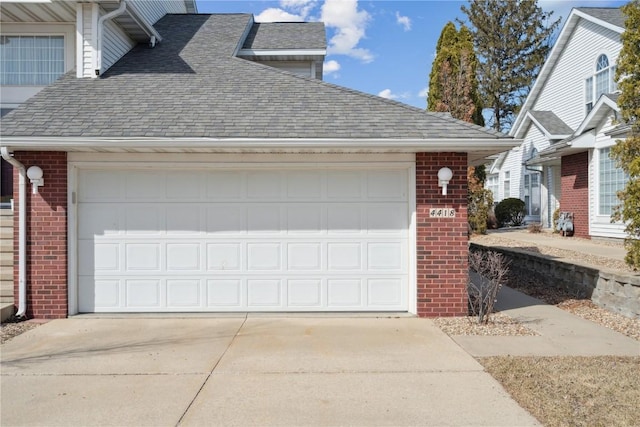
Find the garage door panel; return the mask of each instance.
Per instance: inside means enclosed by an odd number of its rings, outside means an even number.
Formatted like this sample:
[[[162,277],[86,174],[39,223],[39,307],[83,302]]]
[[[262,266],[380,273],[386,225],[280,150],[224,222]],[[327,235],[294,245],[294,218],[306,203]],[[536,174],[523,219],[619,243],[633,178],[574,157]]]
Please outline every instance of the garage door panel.
[[[211,308],[229,307],[234,308],[241,308],[246,306],[242,304],[242,294],[245,287],[242,279],[213,279],[207,281],[207,306]]]
[[[402,279],[396,278],[385,278],[383,279],[368,279],[368,289],[367,287],[368,305],[372,307],[398,306],[405,296],[404,293],[405,285]]]
[[[316,243],[287,243],[287,269],[294,272],[299,271],[320,271],[322,268],[322,251],[322,244],[318,242]]]
[[[203,209],[201,205],[191,203],[189,204],[173,204],[165,207],[163,210],[165,214],[166,222],[166,233],[172,235],[187,235],[200,234],[204,232],[205,228],[203,224]]]
[[[175,272],[201,271],[200,243],[167,243],[166,248],[166,270],[168,273]]]
[[[131,279],[125,281],[126,306],[129,308],[154,308],[156,309],[161,307],[161,279]]]
[[[407,183],[406,171],[390,170],[382,170],[378,171],[367,171],[367,195],[369,199],[374,199],[395,200],[402,201],[407,200]]]
[[[282,255],[281,257],[282,245],[279,243],[247,243],[247,272],[255,272],[281,270],[282,268]]]
[[[282,174],[278,171],[256,171],[247,173],[247,198],[254,200],[267,200],[280,199],[281,195],[282,183],[281,184]]]
[[[96,236],[115,234],[120,234],[123,228],[121,219],[119,206],[106,203],[85,203],[78,206],[78,217],[83,219],[78,226],[78,239],[92,239]]]
[[[207,245],[207,270],[212,271],[218,270],[223,271],[240,271],[242,264],[242,259],[241,255],[242,251],[241,244],[237,243],[211,243]]]
[[[207,224],[207,232],[211,234],[232,234],[236,235],[246,234],[246,221],[245,217],[246,213],[246,208],[241,205],[215,204],[207,207],[207,212],[206,216]]]
[[[125,243],[125,249],[126,271],[152,271],[159,272],[161,267],[161,245],[158,243]]]
[[[287,305],[291,307],[296,307],[300,308],[304,307],[309,308],[319,308],[323,306],[322,301],[323,290],[322,281],[323,280],[319,279],[308,279],[288,280],[287,287]]]
[[[151,200],[160,201],[166,199],[165,188],[165,183],[166,173],[158,171],[128,171],[126,175],[125,195],[126,199],[134,202],[142,200]]]
[[[247,228],[249,233],[255,233],[280,234],[282,231],[282,206],[275,204],[249,204],[247,207]]]
[[[166,281],[167,293],[167,307],[172,308],[197,308],[201,306],[201,281],[197,279],[193,279],[189,280],[185,279],[169,279]]]
[[[292,200],[306,199],[307,200],[320,200],[323,192],[323,174],[316,171],[294,171],[286,174],[287,186],[287,199]]]
[[[158,235],[162,234],[162,230],[167,229],[164,220],[164,213],[165,207],[154,204],[145,204],[133,203],[124,205],[124,230],[127,235],[140,235],[144,234],[153,235]]]
[[[275,308],[279,308],[283,307],[282,300],[282,280],[274,279],[269,280],[265,279],[247,279],[247,285],[248,293],[247,297],[248,299],[247,304],[249,308],[263,308],[268,307]]]
[[[113,171],[93,170],[82,172],[82,179],[78,184],[78,191],[79,195],[78,200],[79,203],[96,201],[102,202],[117,201],[122,200],[123,196],[122,192],[125,175],[121,173],[114,173]]]
[[[409,241],[409,204],[407,197],[408,174],[405,170],[309,169],[238,171],[240,170],[80,171],[78,218],[78,258],[79,308],[81,312],[192,311],[311,311],[406,310],[408,305]],[[112,177],[117,182],[125,177],[121,188],[110,192],[107,199],[88,198],[82,192],[94,192]],[[128,198],[156,185],[148,198]],[[140,183],[133,192],[124,189],[133,178]]]

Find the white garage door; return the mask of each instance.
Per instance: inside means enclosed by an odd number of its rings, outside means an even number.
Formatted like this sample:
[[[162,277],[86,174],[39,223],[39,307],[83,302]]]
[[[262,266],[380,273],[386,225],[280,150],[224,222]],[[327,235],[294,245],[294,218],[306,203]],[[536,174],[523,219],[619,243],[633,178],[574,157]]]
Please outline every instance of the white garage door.
[[[409,240],[409,178],[407,169],[297,169],[293,168],[242,170],[168,170],[163,170],[80,170],[78,174],[78,307],[80,312],[291,311],[406,311],[408,307]]]

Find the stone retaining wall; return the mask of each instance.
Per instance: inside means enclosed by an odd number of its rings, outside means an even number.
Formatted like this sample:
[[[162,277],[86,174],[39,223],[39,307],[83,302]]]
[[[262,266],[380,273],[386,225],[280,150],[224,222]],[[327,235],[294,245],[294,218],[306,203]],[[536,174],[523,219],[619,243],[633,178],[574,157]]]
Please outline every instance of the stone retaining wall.
[[[514,248],[498,248],[486,246],[475,243],[470,243],[470,250],[493,251],[501,253],[511,261],[510,268],[515,272],[526,274],[534,274],[546,281],[563,287],[578,298],[589,298],[597,305],[608,310],[630,317],[640,318],[640,274],[626,273],[621,273],[572,262],[561,261],[545,255],[535,254]]]

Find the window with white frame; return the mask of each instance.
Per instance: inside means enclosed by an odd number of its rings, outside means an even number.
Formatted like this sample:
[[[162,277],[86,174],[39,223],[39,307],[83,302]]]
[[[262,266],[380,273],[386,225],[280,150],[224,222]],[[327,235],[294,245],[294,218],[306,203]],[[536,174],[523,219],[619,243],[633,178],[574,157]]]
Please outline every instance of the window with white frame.
[[[503,197],[505,198],[509,198],[511,197],[510,192],[510,184],[511,186],[510,177],[510,171],[506,171],[504,172],[503,185]]]
[[[599,207],[598,211],[600,215],[611,215],[613,208],[621,202],[617,197],[617,192],[622,190],[627,182],[628,178],[622,169],[617,167],[614,160],[610,156],[611,147],[607,147],[599,150]]]
[[[51,84],[65,72],[65,43],[64,36],[40,35],[1,35],[0,40],[0,84],[8,86],[45,86]]]
[[[494,201],[497,201],[499,196],[498,192],[499,190],[499,174],[491,174],[487,176],[486,185],[487,189],[491,191],[493,195]]]
[[[598,98],[603,94],[616,92],[617,88],[617,85],[615,81],[615,64],[611,64],[607,55],[601,54],[596,61],[596,70],[594,75],[589,77],[585,80],[585,93],[586,115],[590,112]]]

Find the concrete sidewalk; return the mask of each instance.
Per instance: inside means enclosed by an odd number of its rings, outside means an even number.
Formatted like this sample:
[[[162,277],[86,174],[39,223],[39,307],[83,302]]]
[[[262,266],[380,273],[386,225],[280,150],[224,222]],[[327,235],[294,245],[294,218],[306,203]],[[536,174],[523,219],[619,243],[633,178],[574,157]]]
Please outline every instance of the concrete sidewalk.
[[[496,309],[517,320],[540,335],[536,336],[457,336],[453,339],[472,356],[481,357],[510,355],[517,356],[603,356],[607,355],[628,356],[640,356],[640,342],[610,329],[579,317],[507,287],[503,287],[498,295]]]
[[[524,243],[529,243],[533,246],[546,246],[581,253],[609,258],[620,261],[624,261],[626,251],[621,243],[608,242],[572,237],[561,237],[546,231],[539,233],[532,233],[525,229],[503,229],[499,230],[489,230],[487,234]]]
[[[539,425],[535,419],[518,405],[482,367],[429,320],[403,317],[284,317],[250,315],[246,317],[204,318],[76,318],[55,320],[17,337],[2,346],[1,426],[39,425],[127,426],[270,425],[377,425],[526,426]]]

